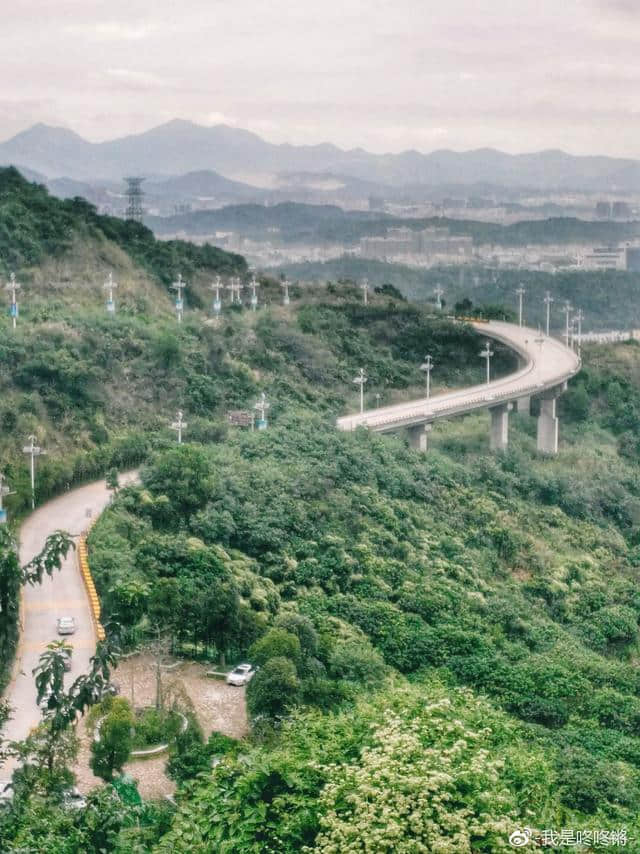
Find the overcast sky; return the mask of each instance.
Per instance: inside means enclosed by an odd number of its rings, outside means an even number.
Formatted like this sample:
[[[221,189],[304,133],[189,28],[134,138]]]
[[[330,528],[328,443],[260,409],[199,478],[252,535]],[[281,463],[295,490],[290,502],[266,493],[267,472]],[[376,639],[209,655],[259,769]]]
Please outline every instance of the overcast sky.
[[[298,0],[112,0],[31,0],[27,3],[5,1],[2,17],[2,57],[0,61],[0,138],[4,139],[38,121],[69,127],[93,141],[138,132],[178,116],[204,124],[226,123],[253,130],[273,142],[311,143],[329,141],[345,147],[361,146],[374,151],[465,149],[489,146],[512,152],[558,147],[574,153],[596,153],[640,157],[640,0],[325,0],[311,3]]]

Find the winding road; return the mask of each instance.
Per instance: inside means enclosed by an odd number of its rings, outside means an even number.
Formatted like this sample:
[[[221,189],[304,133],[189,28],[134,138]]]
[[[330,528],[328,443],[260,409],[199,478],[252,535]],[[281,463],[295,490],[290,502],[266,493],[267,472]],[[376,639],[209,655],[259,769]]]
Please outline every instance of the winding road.
[[[440,418],[444,418],[513,401],[560,387],[580,370],[580,358],[574,351],[555,338],[549,337],[531,328],[498,321],[492,321],[487,323],[477,322],[472,324],[481,335],[504,343],[518,354],[522,367],[506,377],[484,384],[399,404],[380,408],[338,418],[336,423],[339,430],[351,431],[362,425],[376,432],[392,432],[401,428],[430,423]]]
[[[22,740],[40,720],[40,714],[36,701],[36,692],[32,670],[37,666],[39,657],[50,641],[58,639],[56,621],[59,616],[74,616],[77,627],[75,634],[65,638],[73,646],[72,667],[66,678],[67,685],[88,669],[89,661],[95,650],[95,636],[91,609],[78,564],[76,551],[72,550],[64,561],[60,571],[55,571],[52,578],[45,576],[42,584],[23,588],[21,615],[21,634],[12,679],[4,695],[12,709],[12,717],[2,732],[3,739]],[[76,539],[109,503],[110,493],[104,481],[98,481],[75,489],[41,506],[26,519],[20,530],[20,559],[23,565],[31,560],[43,547],[47,536],[55,530],[65,530]],[[2,777],[9,779],[14,764],[6,762],[2,769]],[[136,479],[135,472],[120,476],[121,486]]]

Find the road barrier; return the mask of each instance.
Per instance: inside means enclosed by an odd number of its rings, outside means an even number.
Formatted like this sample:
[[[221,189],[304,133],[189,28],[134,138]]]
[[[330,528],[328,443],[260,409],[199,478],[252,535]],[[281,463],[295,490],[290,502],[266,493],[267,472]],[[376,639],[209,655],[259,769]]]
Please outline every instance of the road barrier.
[[[101,622],[101,611],[99,599],[91,573],[88,559],[87,538],[88,528],[79,538],[77,553],[79,566],[90,603],[95,635],[97,641],[103,641],[106,637],[104,628]]]

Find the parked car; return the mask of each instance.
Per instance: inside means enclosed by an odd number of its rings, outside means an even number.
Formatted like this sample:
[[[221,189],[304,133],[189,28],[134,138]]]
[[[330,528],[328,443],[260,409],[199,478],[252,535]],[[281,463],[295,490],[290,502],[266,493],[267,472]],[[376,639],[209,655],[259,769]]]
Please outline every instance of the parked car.
[[[58,618],[57,623],[57,630],[59,635],[67,635],[74,634],[76,630],[76,623],[74,617],[65,616]]]
[[[234,670],[227,674],[226,681],[227,685],[240,686],[248,684],[255,674],[256,670],[250,663],[242,663],[235,667]]]

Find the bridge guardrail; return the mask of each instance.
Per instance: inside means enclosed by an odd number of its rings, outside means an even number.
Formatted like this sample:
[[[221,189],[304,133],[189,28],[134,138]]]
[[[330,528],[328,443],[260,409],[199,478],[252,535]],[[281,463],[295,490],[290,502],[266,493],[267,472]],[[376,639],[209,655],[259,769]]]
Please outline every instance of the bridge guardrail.
[[[101,607],[93,579],[91,573],[89,565],[87,543],[86,541],[89,528],[80,535],[77,552],[79,566],[91,608],[92,619],[96,641],[103,641],[106,636],[104,628],[101,622]]]

